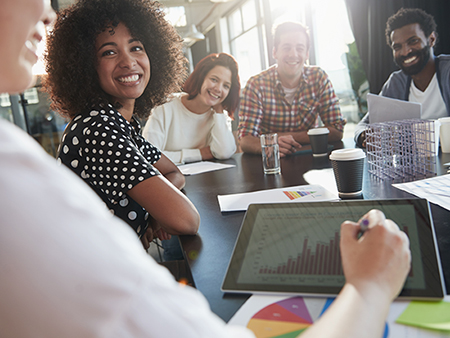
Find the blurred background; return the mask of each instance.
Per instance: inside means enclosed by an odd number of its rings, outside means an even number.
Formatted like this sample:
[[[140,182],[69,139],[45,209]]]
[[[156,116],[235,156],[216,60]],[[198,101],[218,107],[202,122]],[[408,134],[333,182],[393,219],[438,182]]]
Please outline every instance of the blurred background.
[[[281,22],[289,20],[302,22],[310,28],[311,44],[309,64],[320,66],[328,73],[340,102],[341,108],[348,121],[343,137],[353,137],[353,127],[367,111],[366,97],[367,93],[378,93],[391,72],[396,69],[390,48],[386,44],[384,34],[386,19],[402,7],[417,7],[423,9],[435,17],[439,39],[434,54],[450,53],[450,21],[446,19],[450,10],[450,1],[445,0],[182,0],[160,0],[168,19],[184,40],[184,52],[189,61],[190,72],[198,62],[209,53],[226,52],[231,54],[238,60],[242,87],[249,78],[274,64],[272,56],[272,27]],[[45,73],[43,63],[35,65],[34,72],[37,76],[36,86],[16,95],[0,94],[0,116],[12,121],[30,133],[44,148],[50,154],[55,156],[61,135],[67,122],[49,108],[48,96],[41,91],[40,82]],[[57,11],[71,5],[77,0],[52,0],[52,5]]]

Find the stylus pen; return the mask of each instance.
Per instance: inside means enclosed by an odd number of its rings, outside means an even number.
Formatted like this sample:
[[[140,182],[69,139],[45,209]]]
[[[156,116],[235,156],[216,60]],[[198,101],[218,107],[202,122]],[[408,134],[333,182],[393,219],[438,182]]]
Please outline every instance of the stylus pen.
[[[369,225],[369,219],[365,218],[364,217],[361,221],[360,219],[359,225],[361,229],[361,234],[365,234],[363,233],[368,229]]]

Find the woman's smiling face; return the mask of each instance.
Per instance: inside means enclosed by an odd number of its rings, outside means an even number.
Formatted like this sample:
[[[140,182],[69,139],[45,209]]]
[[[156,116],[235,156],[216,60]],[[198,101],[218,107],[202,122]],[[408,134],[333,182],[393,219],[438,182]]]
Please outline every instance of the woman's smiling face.
[[[96,40],[97,62],[97,71],[101,88],[108,94],[112,96],[114,103],[118,102],[124,105],[127,100],[134,100],[140,97],[144,91],[150,79],[151,71],[149,58],[145,51],[143,44],[137,39],[132,37],[129,30],[123,23],[119,23],[117,27],[109,26],[101,33],[98,36]]]
[[[231,71],[227,68],[223,66],[216,66],[210,70],[205,77],[199,95],[206,106],[214,106],[218,104],[223,102],[227,97],[231,87],[231,79],[232,75]]]
[[[32,66],[38,61],[37,50],[37,44],[41,41],[45,34],[45,25],[49,24],[54,20],[56,16],[51,7],[50,0],[2,0],[0,14],[0,44],[3,48],[0,52],[2,62],[0,65],[0,76],[4,83],[0,88],[0,92],[20,92],[27,88],[32,82]]]

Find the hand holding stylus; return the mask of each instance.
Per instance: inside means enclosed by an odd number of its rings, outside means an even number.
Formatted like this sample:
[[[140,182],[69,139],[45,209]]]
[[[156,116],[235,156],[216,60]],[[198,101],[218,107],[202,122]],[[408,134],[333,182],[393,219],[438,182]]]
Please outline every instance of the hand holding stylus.
[[[341,252],[344,272],[347,282],[354,284],[356,288],[364,289],[367,287],[375,287],[380,288],[389,298],[394,299],[399,293],[404,283],[406,276],[410,269],[411,256],[409,246],[409,240],[405,233],[399,229],[397,225],[391,220],[385,218],[385,216],[381,211],[373,209],[361,218],[358,223],[347,221],[342,224],[341,229]],[[359,232],[363,232],[363,236],[359,237]]]

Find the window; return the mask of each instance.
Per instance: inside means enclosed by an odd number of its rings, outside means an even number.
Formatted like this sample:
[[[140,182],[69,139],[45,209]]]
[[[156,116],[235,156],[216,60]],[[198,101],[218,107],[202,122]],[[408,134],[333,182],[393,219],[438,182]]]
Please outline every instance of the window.
[[[268,0],[271,13],[272,20],[274,25],[286,21],[298,21],[307,24],[305,17],[305,9],[307,2],[306,0]]]
[[[227,17],[229,42],[232,53],[238,61],[242,86],[246,84],[247,80],[269,66],[268,60],[271,56],[272,51],[265,46],[271,46],[272,35],[266,37],[271,41],[266,40],[265,31],[271,32],[272,26],[285,21],[300,21],[309,27],[311,31],[311,38],[310,63],[318,65],[326,71],[340,100],[341,110],[350,123],[359,121],[358,107],[352,87],[347,61],[349,50],[349,45],[355,41],[350,28],[344,0],[249,0],[233,11]],[[353,133],[351,123],[346,128],[348,136]],[[270,28],[266,29],[265,24],[270,25]],[[276,61],[271,59],[271,63]]]
[[[264,46],[263,31],[263,25],[258,23],[260,10],[259,2],[255,0],[248,0],[240,7],[231,13],[227,18],[231,52],[236,59],[239,65],[239,73],[242,87],[245,85],[250,76],[259,73],[262,69],[266,68],[266,55]]]
[[[61,137],[67,123],[67,121],[58,114],[49,108],[50,102],[47,93],[43,92],[40,85],[40,79],[38,76],[38,82],[36,86],[26,90],[21,96],[15,95],[10,97],[8,94],[1,94],[0,118],[4,118],[14,123],[18,123],[17,119],[24,122],[23,128],[27,130],[32,137],[41,144],[45,151],[56,158],[56,156]],[[25,104],[21,103],[23,99]],[[13,115],[13,109],[15,110]]]
[[[312,27],[315,50],[316,64],[326,71],[340,100],[341,110],[350,123],[359,121],[358,108],[355,96],[353,92],[347,61],[347,54],[349,51],[349,45],[354,42],[354,37],[349,24],[346,7],[344,0],[316,0],[311,3]]]
[[[175,27],[185,27],[187,24],[186,18],[185,7],[183,6],[178,6],[176,7],[164,7],[164,11],[166,14],[166,19]]]

